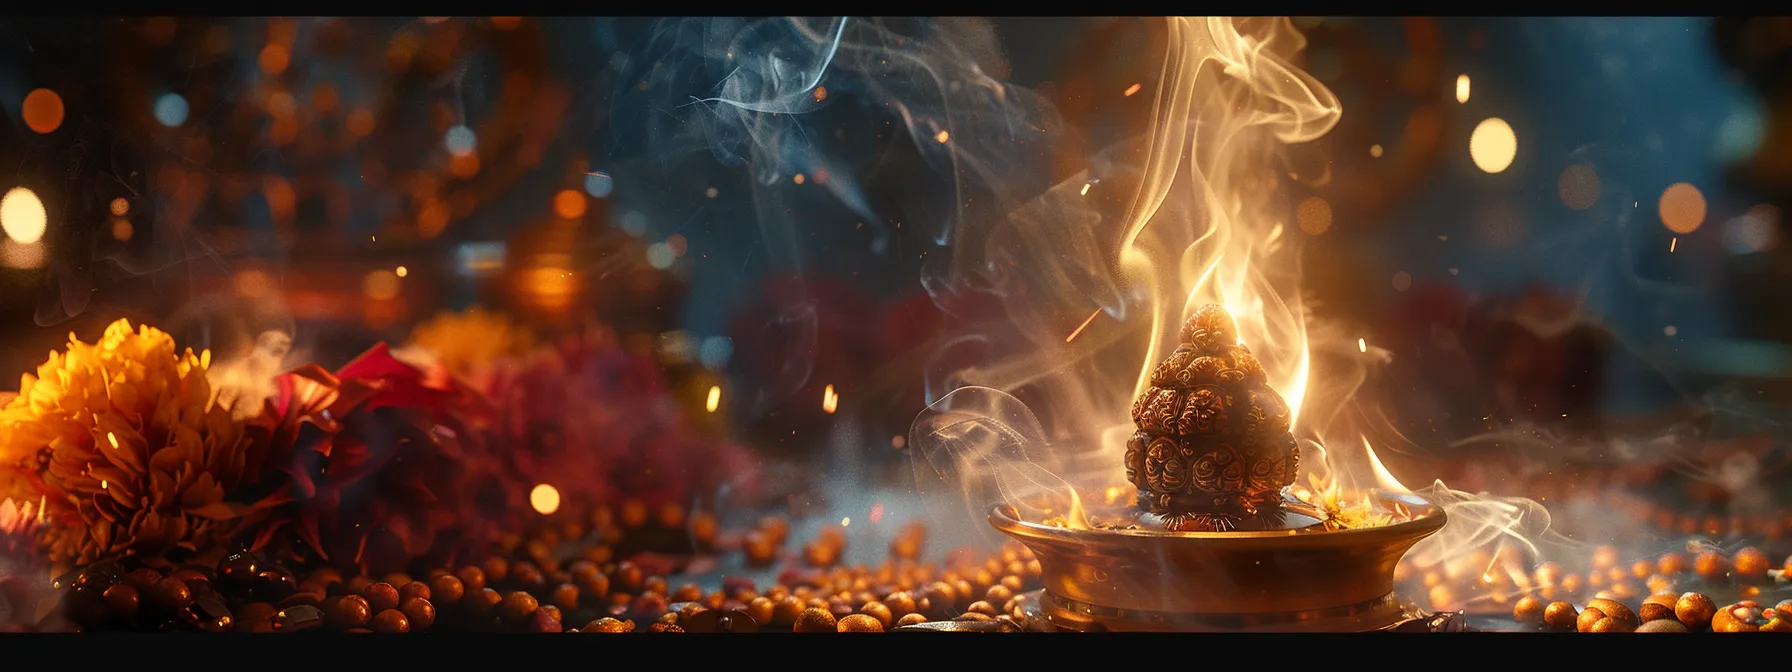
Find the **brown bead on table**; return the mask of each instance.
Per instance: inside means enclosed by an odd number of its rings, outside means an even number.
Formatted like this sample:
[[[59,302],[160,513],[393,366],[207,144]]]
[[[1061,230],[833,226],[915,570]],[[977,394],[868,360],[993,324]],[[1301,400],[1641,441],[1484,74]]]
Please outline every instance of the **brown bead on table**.
[[[793,624],[793,631],[801,633],[836,632],[836,620],[832,613],[823,608],[809,608],[802,611],[796,618]]]
[[[1708,597],[1698,592],[1688,592],[1681,595],[1674,605],[1675,618],[1691,630],[1699,630],[1710,627],[1717,610],[1717,605]]]
[[[444,607],[452,606],[462,599],[465,591],[464,586],[460,579],[450,574],[443,574],[429,579],[430,595],[428,599],[433,603]]]
[[[1745,602],[1731,605],[1718,609],[1712,618],[1711,627],[1714,632],[1723,633],[1756,632],[1769,621],[1758,606]]]
[[[627,633],[635,631],[635,624],[631,621],[625,621],[609,617],[605,617],[592,621],[579,631],[587,633]]]
[[[1690,631],[1685,625],[1674,619],[1673,618],[1650,621],[1646,622],[1637,628],[1634,632],[1643,633],[1685,633]]]
[[[535,597],[527,592],[515,591],[504,596],[497,606],[497,614],[500,619],[511,624],[523,624],[536,612],[540,605]]]
[[[391,584],[382,581],[370,584],[361,590],[358,594],[365,598],[374,613],[396,609],[401,601],[401,597],[397,588]]]
[[[400,603],[413,598],[418,598],[427,600],[432,597],[432,592],[429,585],[425,582],[414,581],[400,585],[399,592]]]
[[[871,601],[864,604],[859,608],[858,613],[869,616],[877,620],[882,628],[890,628],[896,618],[890,608],[881,602]]]
[[[111,621],[122,625],[134,622],[141,607],[141,598],[139,592],[133,587],[126,583],[119,583],[105,589],[101,594],[105,604],[106,611]]]
[[[927,623],[928,619],[923,615],[919,613],[910,613],[898,618],[896,625],[898,627],[917,625]]]
[[[864,614],[851,614],[839,620],[836,625],[837,632],[865,633],[884,632],[884,626],[877,618]]]
[[[411,629],[419,631],[427,630],[434,624],[436,617],[436,610],[432,602],[426,598],[412,597],[402,601],[399,609],[405,616],[409,622]]]
[[[325,613],[330,626],[340,630],[345,630],[365,627],[371,618],[373,613],[367,600],[359,595],[343,595],[327,602]]]
[[[1564,601],[1557,601],[1546,606],[1544,610],[1544,623],[1549,629],[1559,631],[1571,631],[1577,629],[1578,619],[1578,612],[1572,604]]]
[[[1545,604],[1535,596],[1526,595],[1519,598],[1514,604],[1513,613],[1514,620],[1522,624],[1532,626],[1539,626],[1543,625]]]
[[[405,633],[411,630],[408,618],[400,611],[396,609],[388,609],[379,612],[373,616],[369,625],[370,629],[378,633]]]
[[[1646,623],[1658,620],[1675,620],[1674,606],[1678,599],[1678,595],[1662,593],[1652,595],[1644,599],[1638,610],[1638,615],[1642,622]]]
[[[469,565],[461,568],[455,575],[467,594],[475,593],[487,587],[487,578],[483,570],[478,567]]]
[[[487,582],[492,583],[501,583],[509,576],[510,564],[505,558],[493,556],[485,560],[480,566]]]
[[[503,595],[490,588],[482,588],[463,599],[461,603],[466,614],[475,619],[484,619],[492,616],[498,604],[503,601]]]

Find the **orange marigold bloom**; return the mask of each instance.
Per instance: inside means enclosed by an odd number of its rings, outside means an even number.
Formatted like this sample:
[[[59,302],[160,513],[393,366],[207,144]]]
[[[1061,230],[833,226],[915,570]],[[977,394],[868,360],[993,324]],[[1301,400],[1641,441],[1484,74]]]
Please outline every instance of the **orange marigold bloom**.
[[[215,402],[205,374],[210,354],[177,353],[172,336],[145,324],[134,331],[126,319],[112,323],[97,343],[84,343],[71,334],[67,351],[52,353],[34,375],[24,375],[18,394],[0,412],[0,494],[24,501],[44,500],[47,516],[42,533],[52,561],[80,565],[128,555],[155,557],[182,550],[190,552],[228,537],[255,507],[228,501],[229,495],[261,472],[261,451],[230,412]]]

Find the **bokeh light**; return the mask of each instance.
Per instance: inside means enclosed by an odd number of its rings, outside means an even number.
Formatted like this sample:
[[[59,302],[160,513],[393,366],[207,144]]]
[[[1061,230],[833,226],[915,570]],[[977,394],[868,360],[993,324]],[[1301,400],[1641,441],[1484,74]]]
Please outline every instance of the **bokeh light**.
[[[47,229],[47,213],[42,202],[36,194],[27,188],[20,187],[10,190],[0,197],[0,229],[3,229],[8,239],[26,244],[36,243],[42,239]]]
[[[575,219],[584,215],[587,209],[586,195],[577,190],[567,189],[557,193],[553,200],[553,207],[555,214],[562,218],[569,219]]]
[[[707,368],[714,370],[720,370],[725,366],[733,353],[733,345],[730,339],[720,336],[713,336],[703,340],[699,348],[698,357],[700,362]]]
[[[1393,275],[1391,283],[1393,288],[1399,292],[1404,292],[1411,288],[1413,281],[1412,275],[1404,271],[1400,271]]]
[[[1781,213],[1778,207],[1763,204],[1751,208],[1743,215],[1729,221],[1724,232],[1725,246],[1732,254],[1741,255],[1769,252],[1777,248],[1780,242]]]
[[[654,243],[647,248],[646,255],[649,265],[655,269],[662,270],[669,268],[677,257],[665,243]]]
[[[178,127],[185,123],[189,115],[189,106],[187,100],[178,94],[170,92],[159,97],[154,104],[153,113],[158,122],[170,128]]]
[[[1383,156],[1384,152],[1384,148],[1379,144],[1374,144],[1369,148],[1369,153],[1372,158],[1379,158]]]
[[[21,106],[21,117],[28,128],[40,134],[48,134],[58,129],[63,122],[65,114],[64,102],[57,92],[41,88],[32,91],[26,95]]]
[[[1471,92],[1471,82],[1470,77],[1466,74],[1460,74],[1456,80],[1455,87],[1455,94],[1456,100],[1460,103],[1464,103],[1468,102]]]
[[[1707,202],[1700,190],[1689,183],[1682,182],[1669,186],[1661,195],[1658,207],[1662,222],[1669,230],[1679,234],[1689,234],[1697,230],[1703,223],[1707,215]]]
[[[262,71],[269,75],[278,75],[285,71],[290,63],[290,50],[284,45],[276,43],[265,46],[260,52],[258,59],[258,63]]]
[[[1596,204],[1600,195],[1601,185],[1597,173],[1590,165],[1576,164],[1565,169],[1558,178],[1558,195],[1562,203],[1573,210],[1585,210]]]
[[[345,122],[347,128],[350,132],[359,137],[365,137],[371,134],[375,127],[375,119],[371,111],[364,108],[357,108],[349,114]]]
[[[123,216],[127,214],[129,210],[129,202],[125,199],[121,197],[115,198],[109,203],[109,211],[116,216]]]
[[[111,234],[114,239],[123,242],[129,241],[134,236],[134,227],[128,219],[120,218],[114,218],[111,223]]]
[[[1746,104],[1730,114],[1720,123],[1715,135],[1712,151],[1714,158],[1721,162],[1728,163],[1738,161],[1752,155],[1758,150],[1766,135],[1766,122],[1758,105]]]
[[[458,125],[449,129],[444,136],[444,145],[449,152],[455,156],[464,156],[472,154],[475,150],[477,145],[477,138],[473,130],[463,125]]]
[[[381,269],[368,273],[363,280],[363,292],[368,298],[378,301],[391,300],[399,295],[401,288],[401,281],[398,275],[390,270]]]
[[[1498,118],[1488,118],[1477,125],[1471,135],[1469,148],[1471,157],[1476,166],[1485,172],[1492,174],[1500,173],[1510,167],[1515,159],[1517,151],[1517,139],[1514,131],[1506,121]]]
[[[586,175],[584,181],[584,186],[587,193],[596,198],[607,198],[613,191],[613,180],[608,174],[601,172],[593,172]]]
[[[683,257],[686,253],[688,249],[688,241],[685,236],[678,234],[673,234],[667,238],[666,243],[668,247],[676,257]]]
[[[1304,199],[1298,206],[1296,215],[1298,226],[1309,235],[1319,235],[1325,233],[1332,226],[1332,209],[1329,203],[1320,197],[1314,196]]]
[[[42,243],[23,243],[7,238],[0,241],[0,265],[17,269],[30,269],[41,268],[47,260],[47,253]]]
[[[647,228],[647,220],[646,215],[638,211],[629,211],[620,218],[619,224],[621,229],[630,236],[639,237],[645,235]]]
[[[557,489],[551,485],[543,483],[534,487],[529,495],[532,508],[543,515],[550,515],[557,511],[561,503],[561,496]]]

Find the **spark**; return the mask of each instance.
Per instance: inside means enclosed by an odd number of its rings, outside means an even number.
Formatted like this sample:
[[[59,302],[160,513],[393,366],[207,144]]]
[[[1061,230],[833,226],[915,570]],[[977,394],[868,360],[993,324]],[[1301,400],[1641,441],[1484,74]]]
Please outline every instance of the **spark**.
[[[1673,237],[1675,238],[1671,238],[1670,245],[1670,253],[1674,252],[1677,246],[1677,237]]]
[[[843,527],[849,526],[851,521],[850,517],[843,517],[841,521],[842,528]]]
[[[1080,195],[1086,196],[1089,192],[1091,188],[1091,184],[1086,183],[1080,190]]]
[[[400,265],[395,269],[395,273],[398,277],[403,278],[408,276],[408,270],[406,266]]]
[[[719,407],[722,391],[719,385],[714,385],[709,390],[706,403],[706,407],[707,411],[712,413],[716,411]]]
[[[1124,91],[1123,96],[1129,97],[1139,92],[1142,88],[1142,83],[1134,83]]]
[[[949,131],[942,130],[934,137],[938,142],[943,144],[949,141],[950,137]]]
[[[1094,312],[1066,338],[1065,342],[1068,343],[1072,341],[1100,315],[1102,311],[1099,308]]]
[[[839,398],[833,385],[830,384],[825,387],[822,407],[825,413],[832,414],[837,410]]]
[[[1470,99],[1471,85],[1470,77],[1466,74],[1462,74],[1457,78],[1455,95],[1459,103],[1465,103]]]
[[[1367,351],[1366,340],[1360,337],[1358,340],[1359,352],[1366,353]]]

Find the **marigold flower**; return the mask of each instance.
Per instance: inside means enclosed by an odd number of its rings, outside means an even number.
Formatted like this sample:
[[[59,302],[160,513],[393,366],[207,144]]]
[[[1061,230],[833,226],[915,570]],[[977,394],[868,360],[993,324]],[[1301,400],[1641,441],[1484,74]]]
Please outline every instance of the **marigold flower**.
[[[177,352],[171,335],[143,324],[135,332],[125,319],[112,323],[97,343],[86,344],[71,334],[67,351],[52,353],[34,375],[24,375],[18,395],[0,409],[0,492],[25,501],[44,500],[47,514],[43,535],[53,562],[82,564],[128,555],[156,558],[175,551],[191,552],[227,537],[256,506],[230,500],[230,494],[259,475],[260,451],[229,411],[216,404],[205,375],[210,353]]]

